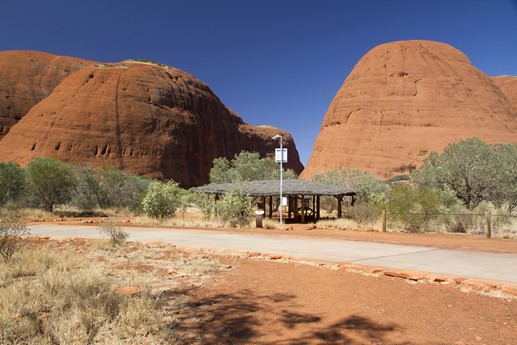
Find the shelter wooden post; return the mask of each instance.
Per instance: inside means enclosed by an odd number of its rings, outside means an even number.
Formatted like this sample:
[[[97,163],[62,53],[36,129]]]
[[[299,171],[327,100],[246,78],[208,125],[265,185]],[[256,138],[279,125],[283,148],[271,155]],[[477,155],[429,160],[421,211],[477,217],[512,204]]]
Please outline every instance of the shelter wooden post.
[[[343,197],[344,196],[341,195],[337,196],[338,201],[338,205],[337,209],[338,213],[337,217],[340,218],[342,218],[342,201]]]
[[[381,221],[382,225],[381,226],[381,230],[382,232],[386,232],[386,211],[384,208],[382,211],[381,217]]]
[[[317,195],[316,198],[316,220],[319,220],[320,218],[320,195]]]
[[[298,205],[298,195],[295,195],[294,198],[294,205],[293,203],[294,209],[294,217],[296,222],[300,221],[299,220]]]
[[[305,198],[303,194],[301,197],[301,222],[302,224],[305,223]]]
[[[269,218],[272,219],[272,213],[273,209],[272,202],[272,196],[269,196]]]
[[[292,207],[292,199],[290,195],[288,195],[288,219],[292,218],[291,217]]]

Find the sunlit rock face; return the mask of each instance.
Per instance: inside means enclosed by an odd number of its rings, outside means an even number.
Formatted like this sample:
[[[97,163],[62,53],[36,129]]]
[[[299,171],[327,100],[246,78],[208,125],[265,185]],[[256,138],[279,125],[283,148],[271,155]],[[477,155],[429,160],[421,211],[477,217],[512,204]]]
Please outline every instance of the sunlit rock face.
[[[371,50],[358,62],[333,99],[325,116],[310,159],[301,177],[310,178],[313,174],[339,168],[360,168],[384,178],[406,173],[421,165],[431,151],[441,151],[449,144],[468,137],[478,137],[490,143],[517,143],[517,114],[515,106],[515,79],[507,82],[509,93],[501,84],[474,67],[463,53],[448,44],[429,41],[399,41],[378,46]]]

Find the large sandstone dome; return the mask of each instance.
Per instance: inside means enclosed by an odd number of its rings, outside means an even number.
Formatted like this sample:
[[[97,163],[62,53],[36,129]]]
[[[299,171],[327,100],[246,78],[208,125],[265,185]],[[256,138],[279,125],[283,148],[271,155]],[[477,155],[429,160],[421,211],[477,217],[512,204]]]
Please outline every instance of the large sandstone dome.
[[[75,58],[34,51],[2,51],[0,54],[0,139],[35,105],[50,94],[59,83],[70,74],[76,71],[94,63],[91,61]]]
[[[283,132],[290,153],[288,166],[299,173],[303,169],[294,143],[289,133],[270,127],[256,127],[246,124],[238,115],[227,109],[207,85],[186,72],[158,64],[127,61],[121,63],[89,66],[72,74],[61,82],[50,95],[33,107],[9,132],[0,142],[0,157],[5,161],[12,160],[24,165],[37,156],[54,157],[71,163],[101,167],[116,167],[136,174],[165,179],[173,179],[185,187],[207,183],[213,159],[222,156],[231,157],[243,150],[259,152],[263,155],[272,154],[277,143],[270,137]]]
[[[367,53],[356,65],[332,101],[324,119],[311,156],[301,178],[309,178],[315,173],[340,168],[360,168],[385,178],[408,172],[420,165],[431,151],[441,151],[449,144],[465,138],[478,137],[490,143],[517,143],[517,113],[505,95],[492,79],[474,67],[463,53],[447,44],[429,41],[399,41],[378,46]]]

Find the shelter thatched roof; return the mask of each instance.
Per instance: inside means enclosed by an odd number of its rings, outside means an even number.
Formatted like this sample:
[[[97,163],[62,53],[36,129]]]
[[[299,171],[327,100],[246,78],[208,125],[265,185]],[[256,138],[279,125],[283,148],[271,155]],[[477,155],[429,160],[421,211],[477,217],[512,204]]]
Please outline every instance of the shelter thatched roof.
[[[257,181],[252,181],[233,183],[211,184],[195,188],[196,191],[214,194],[224,194],[236,189],[243,189],[247,191],[250,196],[274,196],[279,195],[279,180],[259,180]],[[318,195],[345,196],[355,196],[356,192],[349,188],[303,180],[288,179],[283,181],[283,195],[307,195],[305,196]]]

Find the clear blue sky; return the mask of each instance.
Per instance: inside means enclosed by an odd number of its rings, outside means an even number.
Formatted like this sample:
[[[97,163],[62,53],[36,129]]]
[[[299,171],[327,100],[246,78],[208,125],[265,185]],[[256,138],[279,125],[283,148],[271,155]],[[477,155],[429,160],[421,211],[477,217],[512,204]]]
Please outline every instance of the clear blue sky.
[[[268,124],[290,131],[294,136],[303,164],[308,161],[324,115],[333,97],[358,60],[373,47],[386,42],[411,39],[426,39],[448,43],[463,51],[475,66],[489,75],[517,74],[517,0],[366,0],[360,1],[332,0],[214,0],[126,1],[0,0],[0,50],[30,49],[106,62],[119,61],[130,58],[143,58],[157,61],[189,72],[208,84],[226,105],[242,116],[245,121],[255,125]]]

